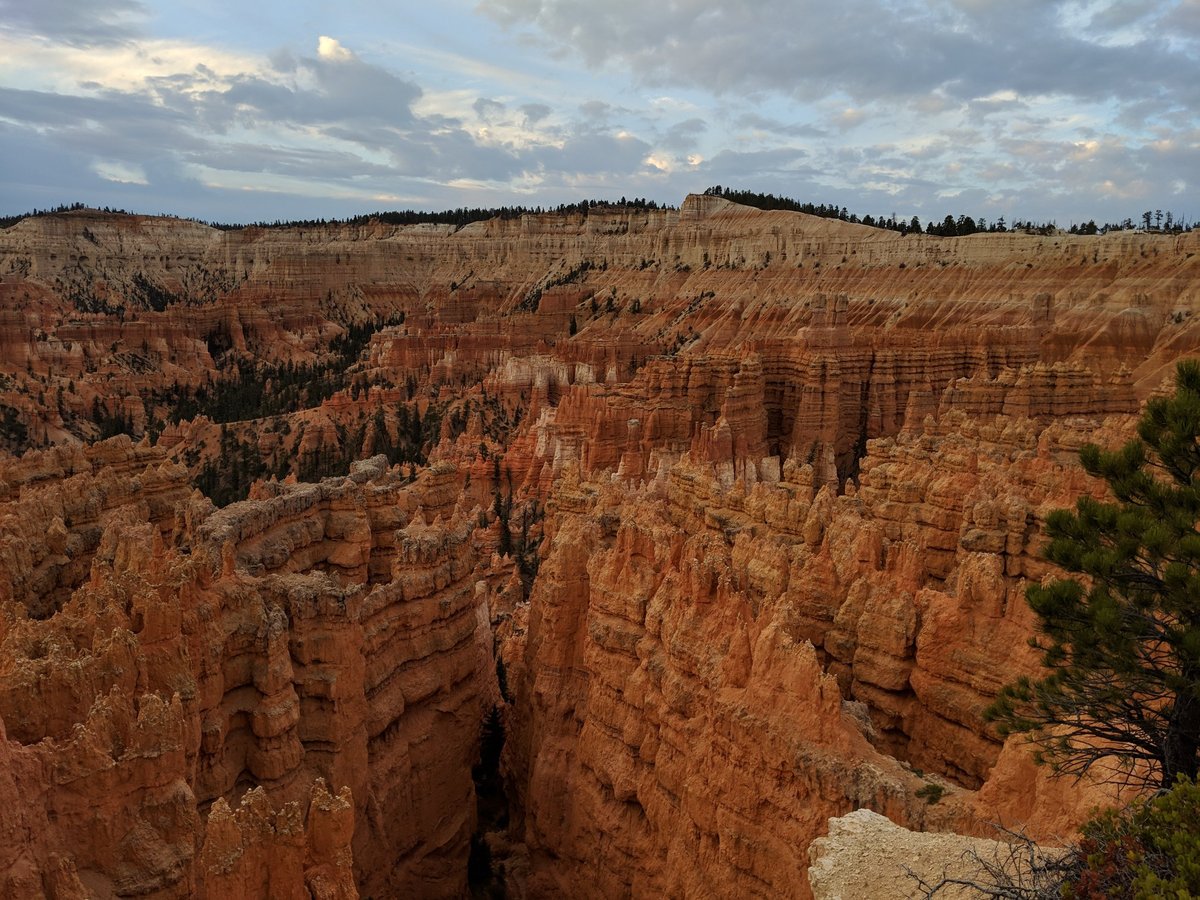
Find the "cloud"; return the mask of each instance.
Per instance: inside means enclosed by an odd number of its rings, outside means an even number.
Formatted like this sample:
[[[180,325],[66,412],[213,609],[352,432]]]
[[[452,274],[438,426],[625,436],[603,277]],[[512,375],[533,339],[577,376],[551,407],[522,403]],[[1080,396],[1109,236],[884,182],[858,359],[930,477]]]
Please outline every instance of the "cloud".
[[[0,32],[38,36],[79,46],[92,46],[131,39],[138,34],[140,25],[147,17],[147,9],[140,0],[0,0]]]
[[[862,108],[846,108],[839,113],[834,119],[834,123],[839,130],[844,132],[861,124],[867,118],[867,114]]]
[[[396,174],[391,166],[371,162],[348,150],[269,146],[245,142],[237,142],[206,148],[201,152],[188,154],[183,157],[188,163],[211,169],[245,173],[271,173],[284,176],[314,180],[337,181],[349,178],[360,180],[365,177],[384,178]]]
[[[1029,110],[1029,103],[1019,98],[1014,91],[1000,91],[988,97],[975,98],[967,104],[967,112],[969,117],[977,120],[995,114],[1007,115],[1019,110]]]
[[[506,104],[490,99],[481,97],[476,100],[472,106],[478,118],[482,121],[488,123],[492,122],[503,116],[507,109]]]
[[[608,119],[611,114],[615,112],[615,108],[608,103],[600,100],[589,100],[579,105],[579,111],[585,118],[597,121],[603,121]]]
[[[551,107],[542,103],[527,103],[520,107],[526,126],[534,125],[548,118],[553,111]]]
[[[669,127],[661,142],[664,147],[679,152],[692,150],[696,147],[700,138],[708,129],[708,124],[704,119],[694,117],[674,124]]]
[[[126,184],[147,185],[148,181],[144,170],[140,167],[117,161],[99,161],[93,165],[93,170],[102,178],[108,181]]]
[[[1200,0],[1183,0],[1167,12],[1160,21],[1160,26],[1166,28],[1177,40],[1200,43]]]
[[[480,171],[505,179],[520,169],[508,153],[481,147],[458,123],[440,116],[416,116],[411,107],[422,95],[420,86],[381,67],[364,62],[335,39],[320,38],[315,56],[277,54],[254,70],[215,76],[203,67],[143,78],[138,88],[113,89],[95,83],[82,94],[0,88],[0,118],[9,122],[8,139],[24,138],[30,146],[48,141],[71,152],[67,166],[107,184],[153,189],[164,183],[195,185],[195,179],[225,185],[259,186],[274,178],[302,196],[328,195],[336,184],[361,194],[364,181],[381,188],[414,178],[449,178]],[[52,176],[71,183],[65,171]]]
[[[1126,42],[1107,41],[1123,18],[1107,24],[1100,12],[1117,14],[1128,0],[1098,4],[1101,11],[1089,18],[1094,30],[1085,38],[1059,14],[1062,5],[1035,0],[1006,0],[1002,3],[977,0],[843,0],[834,8],[817,0],[727,0],[718,6],[704,0],[685,0],[649,7],[640,0],[614,0],[600,5],[587,0],[482,0],[478,8],[506,27],[534,35],[563,52],[578,54],[592,66],[626,66],[648,82],[696,87],[719,94],[764,90],[808,100],[844,94],[857,104],[889,98],[912,97],[939,90],[964,100],[1010,90],[1020,94],[1062,94],[1091,101],[1136,98],[1151,89],[1178,103],[1192,96],[1187,85],[1200,80],[1200,58],[1173,44],[1170,38],[1194,37],[1189,16],[1179,13],[1153,21],[1173,24],[1171,32],[1138,34]]]
[[[201,99],[205,117],[212,126],[223,130],[236,125],[253,128],[272,123],[312,126],[335,123],[366,123],[405,127],[414,124],[412,106],[423,94],[419,86],[381,67],[363,62],[339,44],[320,43],[317,57],[283,57],[275,60],[271,72],[239,74],[231,78],[227,87],[217,87],[204,92]]]
[[[355,60],[355,55],[335,39],[321,34],[318,39],[318,57],[323,60],[334,62],[349,62]]]
[[[196,151],[208,146],[208,141],[189,130],[189,118],[178,111],[160,107],[151,97],[131,95],[120,92],[104,92],[91,96],[72,96],[46,92],[0,88],[0,118],[53,139],[61,146],[94,153],[98,159],[122,160],[135,165],[157,155]]]
[[[546,173],[587,175],[610,174],[615,175],[630,174],[639,170],[652,149],[649,143],[631,134],[588,131],[575,132],[558,147],[547,147],[534,150],[524,161],[523,171],[527,174],[537,172]]]
[[[273,209],[309,202],[359,204],[375,198],[443,198],[446,206],[480,201],[491,193],[504,203],[525,186],[559,194],[559,201],[578,198],[581,184],[623,186],[652,174],[653,127],[642,138],[635,129],[607,122],[631,111],[600,102],[585,106],[584,116],[555,118],[551,105],[530,101],[513,106],[482,96],[463,102],[464,118],[433,111],[440,105],[419,104],[426,93],[416,81],[364,59],[341,40],[321,35],[312,54],[281,50],[241,66],[226,59],[219,73],[201,63],[181,68],[159,67],[131,82],[121,78],[114,87],[97,80],[70,92],[0,88],[0,121],[9,144],[58,148],[55,164],[64,168],[49,179],[96,197],[156,199],[173,189],[189,199],[182,211],[214,216],[231,204],[212,200],[245,190]],[[666,128],[666,141],[689,147],[706,128],[701,119],[688,119]],[[29,197],[41,189],[29,180],[20,193]],[[271,217],[259,208],[246,218]],[[77,199],[58,195],[53,202]]]
[[[387,30],[387,16],[356,4],[339,15],[336,37],[293,21],[259,35],[238,21],[238,39],[209,44],[162,34],[209,34],[215,18],[186,3],[152,15],[140,0],[0,0],[0,146],[2,195],[27,206],[96,198],[102,204],[250,218],[360,211],[365,203],[468,205],[520,202],[545,205],[592,196],[644,195],[668,202],[717,182],[867,211],[930,217],[954,214],[1124,218],[1127,204],[1165,205],[1195,186],[1200,157],[1200,0],[845,0],[837,5],[808,0],[676,0],[656,5],[632,0],[491,0],[446,6],[406,21],[405,43]],[[421,36],[440,29],[455,41],[422,47]],[[273,21],[276,4],[255,8],[256,25]]]
[[[799,137],[818,138],[827,136],[827,131],[808,123],[794,122],[790,123],[752,112],[746,112],[737,116],[734,123],[737,127],[756,130],[786,137]]]
[[[760,178],[776,180],[784,178],[794,181],[802,179],[816,179],[820,174],[819,169],[811,165],[809,152],[793,148],[778,148],[768,150],[746,151],[723,150],[701,165],[701,172],[706,176],[725,183],[745,180],[748,172]]]

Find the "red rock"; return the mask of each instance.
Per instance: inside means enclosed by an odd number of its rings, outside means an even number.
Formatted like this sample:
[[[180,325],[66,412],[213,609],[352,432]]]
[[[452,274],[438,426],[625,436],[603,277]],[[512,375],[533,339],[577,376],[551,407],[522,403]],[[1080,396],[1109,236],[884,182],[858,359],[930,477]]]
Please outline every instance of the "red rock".
[[[0,794],[21,797],[0,810],[0,891],[32,895],[461,896],[476,814],[472,777],[482,715],[497,699],[491,648],[498,642],[509,685],[504,763],[512,827],[486,839],[515,896],[807,895],[808,847],[833,817],[867,806],[908,827],[981,833],[980,820],[1001,817],[1041,835],[1066,833],[1112,791],[1050,780],[1014,741],[1002,747],[980,716],[1003,683],[1036,667],[1024,585],[1051,572],[1038,555],[1047,512],[1103,488],[1074,463],[1085,440],[1116,446],[1130,435],[1138,406],[1200,342],[1191,312],[1200,234],[910,236],[693,196],[677,211],[615,210],[448,226],[363,225],[223,231],[173,220],[77,213],[25,220],[0,235],[0,400],[27,430],[23,445],[57,446],[0,463]],[[415,482],[373,460],[317,485],[261,480],[248,501],[217,511],[189,482],[219,451],[223,427],[203,418],[167,426],[156,446],[120,439],[84,448],[93,401],[143,427],[164,413],[147,402],[154,391],[228,376],[229,360],[324,361],[343,324],[405,316],[373,336],[347,390],[280,420],[228,424],[224,431],[270,457],[371,452],[381,427],[398,442],[401,404],[441,417],[440,440]],[[548,511],[526,534],[541,564],[527,601],[529,558],[501,557],[495,497],[519,511]],[[148,282],[173,300],[160,312],[137,299]],[[930,780],[947,793],[935,804],[915,794]]]
[[[48,815],[54,827],[13,832],[11,861],[0,872],[12,889],[49,880],[65,865],[90,892],[163,896],[357,896],[356,884],[375,894],[418,889],[425,895],[457,896],[464,887],[466,850],[474,819],[470,767],[491,679],[490,637],[479,629],[471,527],[442,524],[454,498],[454,470],[436,467],[410,486],[378,459],[356,465],[349,478],[275,489],[275,494],[215,512],[207,501],[186,500],[186,473],[146,450],[146,472],[121,475],[115,466],[85,482],[93,494],[66,494],[61,483],[36,481],[0,513],[10,546],[21,544],[16,525],[55,513],[51,552],[72,544],[60,512],[87,508],[106,523],[97,539],[74,550],[85,579],[66,585],[68,599],[44,622],[23,618],[28,601],[8,601],[0,673],[0,714],[7,726],[3,771],[23,781],[24,822]],[[181,503],[166,540],[150,516],[156,494],[134,493],[131,484],[156,485]],[[31,585],[30,572],[45,563],[16,553],[6,570],[9,585]],[[94,459],[111,458],[118,441],[87,450]],[[334,799],[318,780],[340,786]],[[38,462],[27,456],[16,476]]]

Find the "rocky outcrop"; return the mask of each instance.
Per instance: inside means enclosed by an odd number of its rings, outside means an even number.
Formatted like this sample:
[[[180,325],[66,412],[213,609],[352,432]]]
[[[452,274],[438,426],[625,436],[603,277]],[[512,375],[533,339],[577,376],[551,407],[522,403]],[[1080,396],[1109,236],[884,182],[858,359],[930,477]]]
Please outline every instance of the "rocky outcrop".
[[[206,501],[177,491],[187,479],[158,452],[143,450],[144,471],[121,474],[117,465],[87,480],[32,479],[0,515],[7,547],[34,544],[23,530],[51,516],[63,545],[72,542],[61,510],[90,509],[91,519],[65,519],[100,534],[73,557],[86,573],[46,619],[29,616],[45,559],[12,552],[5,572],[10,586],[0,626],[0,716],[6,727],[5,773],[25,782],[0,875],[8,893],[70,875],[97,896],[358,896],[411,892],[447,897],[461,894],[473,817],[471,768],[483,714],[492,702],[491,642],[475,591],[473,526],[449,524],[457,496],[453,469],[435,466],[412,485],[378,458],[356,465],[349,476],[309,485],[264,485],[260,498],[217,511]],[[157,523],[152,514],[162,481],[173,482],[179,498],[171,519]],[[88,450],[86,460],[122,459],[120,440]],[[36,467],[38,459],[26,456],[9,481]],[[31,828],[41,815],[50,827]]]
[[[321,778],[313,784],[311,800],[306,810],[294,801],[276,811],[261,787],[248,792],[234,811],[222,797],[213,804],[205,829],[203,848],[198,864],[204,893],[210,897],[260,897],[333,900],[357,900],[359,894],[355,885],[350,844],[354,828],[354,809],[348,786],[336,796],[331,795]]]
[[[1061,851],[951,834],[912,832],[869,810],[861,809],[830,821],[828,835],[814,841],[810,849],[811,865],[808,876],[815,900],[900,900],[916,895],[922,887],[937,888],[938,897],[968,898],[980,895],[968,882],[989,885],[996,883],[984,866],[993,867],[1027,889],[1052,886],[1052,879],[1036,871],[1036,866],[1052,863]]]
[[[721,447],[702,437],[685,456],[652,449],[641,487],[608,479],[579,482],[580,460],[547,460],[558,469],[539,582],[502,655],[517,683],[509,763],[519,797],[533,894],[582,889],[598,897],[654,892],[682,896],[704,884],[727,893],[804,896],[805,847],[824,830],[824,819],[865,805],[907,825],[984,833],[990,821],[1018,823],[1038,836],[1067,834],[1095,804],[1113,796],[1097,786],[1068,789],[1032,767],[1018,741],[1004,749],[982,720],[982,709],[1016,673],[1035,670],[1031,614],[1022,599],[1024,584],[1050,573],[1038,556],[1041,518],[1081,494],[1102,490],[1074,464],[1076,450],[1086,438],[1114,444],[1131,430],[1132,416],[1054,419],[969,416],[951,405],[889,438],[867,441],[857,480],[842,491],[820,466],[760,457],[758,467],[739,465],[732,440]],[[594,822],[629,841],[603,840],[585,824]],[[545,451],[557,436],[547,417]]]
[[[535,897],[568,892],[582,896],[681,896],[699,892],[764,896],[802,896],[807,842],[847,796],[899,812],[912,774],[874,752],[844,705],[834,678],[823,674],[815,649],[793,639],[783,620],[756,609],[735,582],[731,548],[718,518],[715,529],[678,527],[689,513],[647,493],[627,497],[583,488],[557,495],[562,506],[548,532],[546,556],[528,610],[524,633],[516,633],[504,655],[518,686],[510,722],[509,764],[529,855],[528,891]]]

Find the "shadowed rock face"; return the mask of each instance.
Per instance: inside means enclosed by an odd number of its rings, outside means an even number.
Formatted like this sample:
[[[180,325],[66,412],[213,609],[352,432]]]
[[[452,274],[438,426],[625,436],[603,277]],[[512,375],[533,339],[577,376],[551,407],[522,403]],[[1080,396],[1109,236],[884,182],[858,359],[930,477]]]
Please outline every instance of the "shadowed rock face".
[[[0,410],[5,446],[40,450],[0,460],[0,782],[0,894],[62,896],[461,896],[477,817],[471,773],[484,714],[502,702],[508,819],[478,841],[514,896],[808,896],[809,846],[833,817],[866,806],[907,827],[982,833],[997,818],[1044,835],[1067,833],[1105,792],[1048,780],[1017,742],[1001,747],[980,716],[1003,682],[1035,667],[1023,586],[1051,573],[1038,556],[1047,511],[1102,489],[1074,464],[1079,445],[1128,439],[1138,407],[1198,345],[1200,235],[908,237],[789,213],[762,213],[712,198],[689,198],[680,211],[618,211],[446,226],[221,230],[172,220],[80,214],[39,217],[0,232]],[[163,428],[169,398],[255,363],[272,373],[264,394],[280,393],[286,365],[329,366],[353,324],[374,323],[331,395],[265,414],[262,399],[224,427],[203,416],[165,425],[158,440],[97,442],[96,408],[140,435]],[[361,460],[317,484],[258,480],[246,501],[217,509],[193,487],[231,446],[282,474],[314,459]],[[391,467],[373,452],[415,440],[427,465]]]

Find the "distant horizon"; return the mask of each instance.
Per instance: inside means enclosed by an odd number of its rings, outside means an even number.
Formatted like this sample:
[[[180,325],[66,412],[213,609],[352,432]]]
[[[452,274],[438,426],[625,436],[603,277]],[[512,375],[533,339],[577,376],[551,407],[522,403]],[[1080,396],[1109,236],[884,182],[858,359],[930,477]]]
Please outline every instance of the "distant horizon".
[[[157,0],[0,0],[0,157],[0,205],[16,213],[81,200],[100,207],[162,210],[203,220],[233,223],[351,217],[366,209],[436,210],[544,205],[635,195],[666,203],[711,184],[730,184],[869,214],[940,221],[946,214],[1049,222],[1121,221],[1148,208],[1195,216],[1200,188],[1200,0],[846,0],[833,9],[817,0],[687,0],[657,8],[632,0],[445,0],[435,6],[347,0],[336,9],[308,0],[180,4]]]
[[[75,201],[10,213],[0,208],[0,228],[7,228],[26,218],[82,212],[174,219],[219,228],[284,227],[316,223],[338,224],[390,215],[447,216],[462,212],[488,212],[497,215],[507,210],[519,211],[521,215],[538,214],[569,214],[569,208],[587,202],[620,208],[623,201],[633,207],[638,201],[653,202],[656,210],[679,210],[689,196],[704,196],[705,189],[689,191],[676,201],[663,201],[625,195],[614,199],[599,197],[581,197],[571,201],[549,205],[536,202],[532,197],[527,203],[497,206],[461,206],[438,209],[390,208],[366,209],[339,216],[298,216],[285,219],[257,219],[240,221],[208,219],[184,212],[152,211],[91,204]],[[1169,229],[1159,226],[1141,227],[1141,215],[1148,210],[1138,215],[1126,215],[1114,220],[1102,221],[1093,216],[1060,224],[1056,217],[1041,220],[1017,216],[1013,218],[1001,217],[1007,226],[1052,226],[1063,231],[1093,223],[1099,227],[1120,226],[1149,233],[1166,233]],[[837,219],[849,223],[888,230],[885,226],[861,221],[863,216],[877,218],[880,214],[848,209],[854,219]],[[1174,223],[1183,224],[1182,231],[1192,231],[1197,225],[1190,218],[1171,210],[1156,210],[1163,215],[1171,211]],[[923,226],[944,221],[944,216],[921,221]],[[971,216],[971,212],[947,211],[946,216]],[[758,208],[735,199],[721,198],[751,208]],[[984,217],[972,217],[994,226],[997,220],[988,220]],[[908,221],[914,217],[895,216],[897,221]],[[766,211],[801,212],[805,211],[783,209]],[[808,201],[776,195],[786,200]]]

